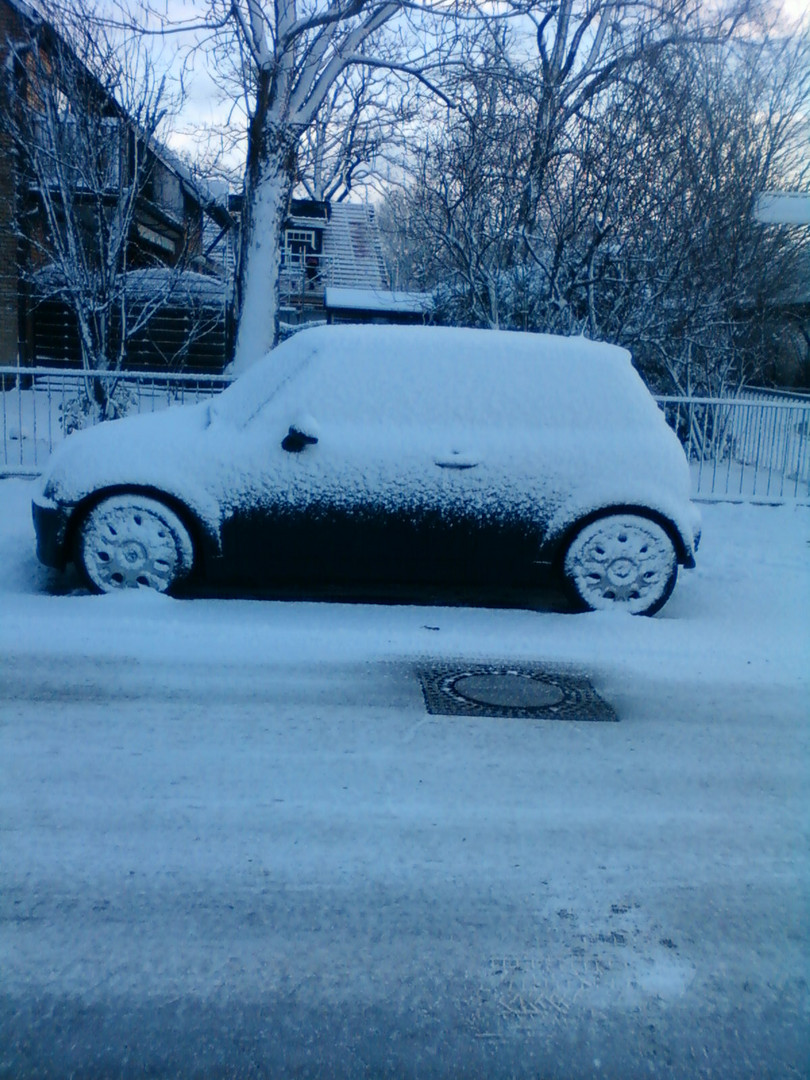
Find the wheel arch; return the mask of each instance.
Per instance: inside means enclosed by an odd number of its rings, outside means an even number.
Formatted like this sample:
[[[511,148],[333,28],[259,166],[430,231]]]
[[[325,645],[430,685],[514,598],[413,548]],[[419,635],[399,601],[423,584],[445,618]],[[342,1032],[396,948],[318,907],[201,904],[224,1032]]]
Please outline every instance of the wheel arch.
[[[218,539],[204,523],[199,515],[183,500],[157,487],[148,485],[116,484],[96,490],[86,496],[77,503],[68,523],[64,543],[64,549],[67,560],[75,559],[77,537],[82,524],[92,510],[107,498],[122,495],[138,495],[150,498],[164,504],[176,514],[187,529],[191,538],[194,552],[194,559],[191,576],[196,577],[202,575],[212,559],[216,558],[219,550]]]

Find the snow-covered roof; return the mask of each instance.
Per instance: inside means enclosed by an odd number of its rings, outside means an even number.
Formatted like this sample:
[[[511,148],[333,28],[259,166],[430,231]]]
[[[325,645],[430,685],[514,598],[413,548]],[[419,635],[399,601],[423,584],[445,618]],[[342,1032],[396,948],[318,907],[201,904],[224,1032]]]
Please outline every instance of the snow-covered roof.
[[[332,203],[329,224],[324,233],[323,252],[329,266],[330,283],[337,287],[370,289],[384,291],[388,288],[379,232],[375,221],[373,208],[365,204]]]
[[[207,301],[211,303],[222,303],[226,293],[227,286],[223,279],[214,276],[188,271],[178,272],[172,268],[160,266],[128,271],[126,283],[128,294],[133,297],[149,298],[155,295],[167,294],[171,300]]]
[[[328,286],[325,291],[324,305],[328,309],[337,309],[391,313],[406,313],[421,314],[430,310],[433,301],[430,293]]]
[[[760,222],[767,224],[802,225],[810,227],[810,193],[792,192],[763,192],[757,197],[756,216]]]
[[[165,297],[167,303],[182,301],[202,303],[219,304],[224,302],[228,285],[224,280],[214,276],[188,271],[181,271],[165,266],[156,266],[129,271],[123,276],[127,295],[130,299],[150,300]],[[37,289],[45,296],[63,293],[61,273],[54,267],[49,265],[38,269],[32,276]]]

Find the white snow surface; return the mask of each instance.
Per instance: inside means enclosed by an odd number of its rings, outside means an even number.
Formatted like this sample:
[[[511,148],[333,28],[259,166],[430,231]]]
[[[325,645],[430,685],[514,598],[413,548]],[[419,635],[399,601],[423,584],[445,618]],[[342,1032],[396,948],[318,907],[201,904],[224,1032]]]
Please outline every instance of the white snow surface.
[[[387,312],[402,312],[414,314],[424,313],[430,310],[432,302],[431,293],[407,291],[327,286],[325,290],[324,304],[327,309],[340,309]]]
[[[699,562],[660,614],[650,619],[612,612],[577,615],[524,610],[170,598],[148,590],[93,597],[36,562],[29,505],[34,483],[0,480],[0,641],[8,715],[0,726],[8,906],[3,977],[7,992],[104,1005],[178,998],[189,1011],[212,1001],[272,1001],[295,985],[318,1009],[405,999],[413,986],[438,1008],[469,995],[472,1033],[508,1032],[518,1050],[527,1039],[550,1040],[562,1063],[570,1061],[570,1031],[586,1017],[608,1062],[553,1075],[628,1077],[648,1074],[634,1063],[624,1069],[607,1020],[619,1010],[642,1028],[673,1026],[665,1051],[682,1039],[714,1055],[701,1077],[766,1075],[770,1061],[728,1073],[740,1029],[749,1049],[785,1009],[784,1033],[806,1000],[803,922],[808,883],[801,815],[806,809],[810,509],[799,506],[708,505]],[[411,665],[444,660],[568,663],[585,672],[619,714],[619,725],[428,716]],[[514,1026],[514,1003],[526,1002],[526,1025]],[[696,1076],[693,1059],[667,1076]],[[790,1043],[783,1054],[793,1066],[800,1052]],[[403,1009],[397,1032],[416,1022]]]
[[[91,491],[118,484],[146,485],[174,495],[191,507],[214,534],[233,512],[248,506],[296,506],[317,500],[322,506],[474,511],[483,518],[511,517],[548,523],[550,535],[595,509],[624,504],[655,508],[676,522],[689,550],[698,518],[689,501],[690,477],[683,450],[622,349],[581,339],[501,332],[413,327],[343,327],[303,330],[257,364],[210,404],[178,408],[155,416],[129,418],[72,435],[57,451],[43,479],[45,494],[71,503]],[[319,443],[300,455],[283,452],[280,441],[302,415],[317,427]],[[447,461],[477,466],[456,471],[436,467]]]
[[[801,226],[810,226],[810,194],[798,192],[763,192],[758,196],[756,206],[756,215],[759,221],[766,224],[779,224]]]
[[[131,300],[161,300],[167,304],[196,302],[222,305],[226,297],[227,286],[224,279],[212,275],[189,271],[180,272],[173,268],[164,266],[156,266],[128,271],[122,278],[123,289]],[[57,267],[48,264],[35,273],[34,279],[39,290],[46,295],[61,291],[61,276]]]
[[[211,671],[258,664],[272,656],[274,664],[349,662],[422,657],[492,658],[575,663],[597,676],[608,673],[612,689],[619,694],[624,680],[653,679],[671,683],[676,696],[679,684],[711,686],[719,680],[738,687],[770,685],[778,699],[779,688],[810,688],[810,548],[810,508],[801,505],[769,506],[722,504],[704,506],[704,532],[697,569],[680,573],[678,586],[663,611],[651,619],[610,612],[571,615],[545,611],[421,607],[256,600],[172,599],[147,590],[93,597],[77,586],[75,577],[47,570],[36,561],[30,503],[37,481],[0,480],[0,647],[7,658],[35,654],[161,661],[177,665],[178,681],[212,665]]]

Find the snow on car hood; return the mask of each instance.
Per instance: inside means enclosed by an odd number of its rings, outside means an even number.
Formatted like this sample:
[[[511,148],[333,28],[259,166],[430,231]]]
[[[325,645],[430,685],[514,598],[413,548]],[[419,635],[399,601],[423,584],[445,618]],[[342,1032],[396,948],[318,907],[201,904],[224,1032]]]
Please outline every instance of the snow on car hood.
[[[209,405],[202,404],[175,407],[153,414],[144,414],[102,423],[92,428],[73,433],[55,450],[41,479],[43,497],[69,504],[75,504],[94,491],[120,485],[149,487],[174,495],[195,510],[204,522],[215,528],[219,520],[219,505],[204,480],[209,467],[215,469],[216,451],[206,434],[209,427]]]

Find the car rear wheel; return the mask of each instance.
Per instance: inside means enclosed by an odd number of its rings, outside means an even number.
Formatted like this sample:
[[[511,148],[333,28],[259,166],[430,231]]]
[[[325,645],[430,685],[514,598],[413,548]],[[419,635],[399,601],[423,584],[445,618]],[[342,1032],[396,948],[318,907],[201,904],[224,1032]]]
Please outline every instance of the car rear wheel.
[[[623,610],[633,614],[652,615],[662,607],[669,597],[675,585],[678,567],[677,556],[672,540],[661,525],[640,515],[614,514],[595,519],[577,532],[566,551],[563,562],[564,575],[569,588],[584,606],[591,610]]]
[[[157,500],[136,494],[124,494],[106,498],[91,509],[78,531],[76,550],[77,563],[92,588],[105,593],[123,589],[144,587],[165,593],[190,573],[194,559],[193,543],[186,528],[176,513]]]

